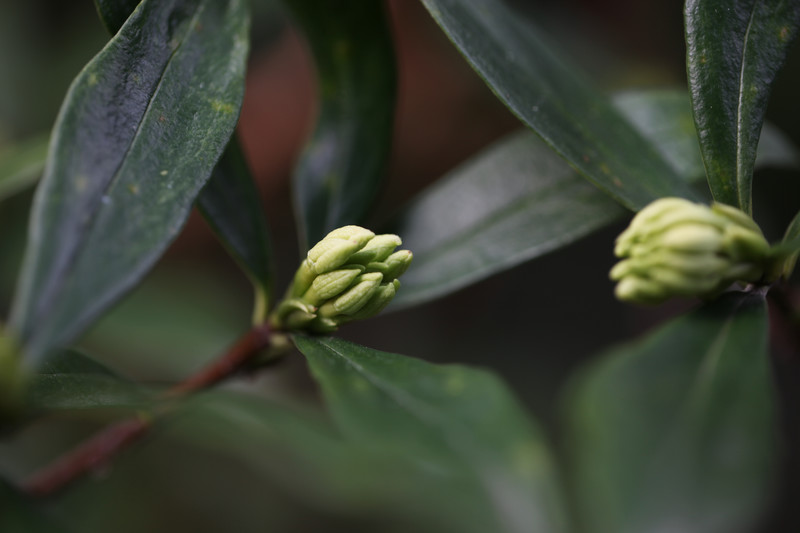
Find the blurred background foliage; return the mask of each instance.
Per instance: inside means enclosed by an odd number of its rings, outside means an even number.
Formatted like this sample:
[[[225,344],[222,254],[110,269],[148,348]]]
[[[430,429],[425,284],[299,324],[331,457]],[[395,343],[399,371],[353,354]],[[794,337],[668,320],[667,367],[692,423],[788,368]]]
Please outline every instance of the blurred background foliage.
[[[681,301],[654,309],[631,308],[616,301],[606,274],[613,263],[612,241],[624,225],[620,223],[555,253],[513,269],[439,301],[343,328],[340,336],[374,348],[440,362],[463,362],[495,369],[558,441],[556,424],[560,392],[577,366],[613,343],[630,338],[690,305]],[[173,428],[165,426],[113,467],[113,474],[99,482],[83,482],[50,507],[79,517],[85,531],[156,531],[264,531],[335,530],[386,531],[386,507],[377,502],[332,506],[332,494],[309,496],[316,481],[298,471],[263,473],[238,456],[219,452],[211,439],[193,445],[191,424]],[[193,215],[184,232],[146,281],[94,327],[80,343],[86,352],[124,375],[158,385],[176,381],[216,355],[249,326],[250,286],[199,216]],[[388,219],[418,191],[498,137],[521,126],[472,71],[418,2],[389,1],[398,56],[399,86],[394,143],[386,185],[372,217],[375,226]],[[244,105],[238,130],[260,189],[276,249],[278,292],[282,291],[297,263],[297,243],[289,193],[289,175],[314,118],[314,73],[301,36],[293,29],[277,1],[254,0],[253,43]],[[108,39],[90,1],[29,0],[24,2],[1,1],[0,6],[0,157],[47,135],[70,81]],[[623,0],[515,1],[517,5],[604,88],[686,87],[682,11],[676,2]],[[14,478],[23,475],[103,423],[103,416],[75,413],[60,420],[44,419],[0,444],[0,470]],[[21,256],[32,192],[31,188],[0,201],[0,313],[7,314]],[[754,190],[756,218],[773,241],[792,216],[800,188],[788,171],[759,169]],[[317,401],[303,358],[292,356],[247,382],[231,385],[259,391],[280,403],[313,404]],[[800,88],[800,54],[796,43],[774,89],[767,118],[800,145],[797,98]],[[784,390],[800,384],[800,368],[779,338],[773,347]],[[765,526],[798,527],[800,520],[777,504],[774,518]],[[798,495],[796,459],[785,479],[788,500]],[[17,460],[10,464],[4,451],[14,450]],[[273,453],[293,455],[278,445]],[[154,487],[158,488],[158,504],[152,504]],[[375,513],[362,512],[371,504]]]

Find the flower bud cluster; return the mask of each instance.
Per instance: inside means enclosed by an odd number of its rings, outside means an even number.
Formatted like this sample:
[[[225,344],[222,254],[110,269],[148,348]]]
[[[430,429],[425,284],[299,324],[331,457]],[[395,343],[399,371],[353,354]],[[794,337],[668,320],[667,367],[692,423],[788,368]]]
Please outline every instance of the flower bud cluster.
[[[386,306],[394,296],[400,284],[397,279],[408,267],[412,259],[412,254],[409,250],[394,251],[402,242],[398,236],[390,234],[378,235],[359,226],[345,226],[331,232],[311,249],[297,271],[286,298],[278,306],[273,316],[273,322],[279,327],[289,330],[303,330],[320,333],[334,332],[341,324],[374,316]]]
[[[610,278],[618,282],[615,293],[618,299],[639,303],[659,303],[673,296],[689,296],[708,297],[724,289],[734,282],[757,282],[763,278],[771,248],[756,223],[742,211],[723,204],[705,205],[678,198],[663,198],[653,202],[640,211],[616,241],[615,255],[623,259],[612,268]]]

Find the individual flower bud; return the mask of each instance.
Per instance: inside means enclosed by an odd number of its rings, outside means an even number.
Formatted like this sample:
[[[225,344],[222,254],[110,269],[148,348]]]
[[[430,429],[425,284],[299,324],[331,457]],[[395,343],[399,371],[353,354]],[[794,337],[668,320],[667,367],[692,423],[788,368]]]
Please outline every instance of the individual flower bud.
[[[378,263],[374,262],[367,265],[367,270],[382,273],[386,281],[398,278],[401,275],[408,269],[413,258],[413,254],[408,250],[402,250],[392,254],[382,262]]]
[[[719,204],[710,207],[677,198],[664,198],[651,203],[636,215],[629,226],[617,239],[615,254],[623,259],[610,272],[611,279],[619,282],[614,292],[619,299],[641,303],[659,303],[673,296],[710,296],[737,281],[755,282],[763,277],[770,248],[762,233],[753,220],[740,210]]]
[[[357,312],[349,316],[343,316],[339,317],[338,322],[340,324],[356,320],[360,320],[373,317],[385,308],[395,296],[397,290],[400,286],[400,281],[395,279],[391,281],[382,283],[374,292],[369,301]]]
[[[352,315],[362,308],[370,299],[375,291],[379,286],[383,278],[382,274],[378,273],[367,273],[359,275],[354,285],[341,295],[328,301],[321,305],[318,311],[319,316],[325,318],[332,318],[338,315]]]
[[[347,263],[353,263],[365,265],[372,262],[381,262],[391,255],[392,253],[402,242],[399,236],[391,234],[382,234],[374,237],[359,251],[351,256]]]
[[[312,270],[317,274],[328,272],[346,263],[353,254],[361,249],[375,236],[373,232],[358,226],[346,226],[331,232],[311,249],[308,253],[307,258]]]
[[[358,276],[366,269],[360,265],[347,265],[333,271],[316,276],[311,285],[302,297],[302,300],[312,305],[317,306],[345,291],[349,286],[353,284]]]

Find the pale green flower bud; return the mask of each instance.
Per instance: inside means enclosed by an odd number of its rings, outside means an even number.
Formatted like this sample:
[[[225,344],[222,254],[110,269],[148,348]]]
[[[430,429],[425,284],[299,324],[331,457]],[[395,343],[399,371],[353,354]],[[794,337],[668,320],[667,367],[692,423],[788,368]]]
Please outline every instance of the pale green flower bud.
[[[407,250],[402,250],[392,254],[381,262],[372,262],[367,265],[367,270],[382,273],[386,281],[398,278],[401,275],[408,269],[413,258],[413,254]]]
[[[331,232],[308,252],[308,256],[301,264],[287,293],[287,299],[279,305],[271,317],[272,323],[277,329],[302,329],[315,332],[333,332],[341,323],[374,315],[386,306],[394,295],[399,284],[394,282],[408,267],[413,256],[408,250],[394,251],[402,242],[399,236],[390,234],[374,235],[371,231],[355,226],[346,226]]]
[[[373,238],[358,252],[354,254],[347,262],[365,265],[372,262],[381,262],[391,255],[397,246],[401,245],[402,241],[397,235],[389,234],[378,235]]]
[[[397,290],[400,286],[400,281],[395,279],[389,282],[381,283],[379,287],[375,290],[369,301],[358,311],[352,315],[339,317],[338,322],[340,324],[356,320],[360,320],[373,317],[381,311],[388,305],[395,295]]]
[[[306,302],[315,306],[321,306],[325,301],[342,293],[355,282],[357,277],[365,270],[365,267],[358,265],[345,265],[336,270],[319,275],[314,279],[310,287],[301,298]]]
[[[755,282],[762,278],[769,258],[770,247],[759,228],[749,216],[735,208],[719,204],[710,207],[677,198],[664,198],[651,203],[636,215],[629,226],[617,239],[615,254],[623,259],[610,272],[611,279],[619,282],[615,290],[618,299],[641,303],[659,303],[673,296],[690,296],[709,297],[736,281]]]
[[[379,287],[383,277],[381,273],[366,273],[358,276],[355,284],[349,289],[338,297],[329,300],[319,307],[318,315],[324,318],[332,318],[338,315],[350,315],[355,313],[363,307],[371,298],[376,289]]]

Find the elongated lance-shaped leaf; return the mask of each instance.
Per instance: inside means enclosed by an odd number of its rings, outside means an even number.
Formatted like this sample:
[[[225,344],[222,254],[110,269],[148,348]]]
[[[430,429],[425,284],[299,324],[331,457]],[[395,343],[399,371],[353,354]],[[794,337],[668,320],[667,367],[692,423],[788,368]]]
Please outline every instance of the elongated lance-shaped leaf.
[[[333,4],[325,0],[288,0],[287,4],[305,35],[316,64],[319,106],[316,127],[300,158],[293,179],[295,202],[305,248],[319,241],[331,230],[341,226],[360,222],[372,204],[381,183],[391,144],[396,88],[395,60],[383,2],[338,2]]]
[[[752,213],[751,190],[756,150],[773,81],[800,23],[800,3],[796,0],[687,0],[685,10],[688,76],[696,124],[710,188],[717,201],[738,207],[748,213]]]
[[[265,319],[271,293],[272,273],[272,258],[269,234],[266,220],[260,200],[260,194],[255,184],[236,136],[234,136],[214,170],[208,183],[198,196],[197,204],[200,211],[225,247],[252,281],[255,291],[255,301],[253,317],[254,324],[262,323]]]
[[[259,200],[259,192],[254,182],[237,136],[233,136],[206,185],[199,194],[197,201],[198,208],[225,247],[254,284],[255,298],[253,321],[258,324],[265,319],[270,296],[272,271],[271,250],[266,218]],[[95,0],[100,18],[111,34],[116,33],[138,4],[138,0]]]
[[[406,531],[440,533],[480,533],[499,531],[489,509],[481,505],[479,492],[472,491],[463,478],[431,467],[427,464],[416,464],[401,450],[384,448],[380,449],[342,434],[323,413],[300,410],[296,406],[275,404],[258,397],[215,390],[181,403],[176,410],[178,416],[156,438],[167,436],[182,438],[191,446],[211,449],[217,458],[229,456],[239,464],[246,464],[249,471],[279,485],[281,494],[299,499],[303,504],[304,514],[311,514],[320,509],[332,511],[339,517],[356,517],[360,522],[369,517],[370,531]],[[120,479],[120,490],[129,487]]]
[[[120,376],[82,353],[71,350],[63,350],[50,355],[31,378],[27,393],[27,408],[35,412],[65,409],[89,409],[109,407],[114,408],[139,408],[147,405],[152,398],[150,391],[146,388]]]
[[[106,28],[112,35],[117,33],[141,0],[95,0],[95,6],[101,20]]]
[[[403,238],[403,245],[414,253],[414,260],[405,274],[391,306],[397,308],[421,303],[450,293],[498,272],[566,245],[625,215],[627,211],[602,192],[585,181],[532,132],[522,131],[505,138],[438,181],[415,200],[389,229]]]
[[[608,354],[592,366],[572,386],[568,413],[571,430],[568,440],[574,460],[574,477],[578,507],[586,533],[651,533],[669,531],[686,533],[749,532],[767,502],[775,453],[775,419],[767,344],[767,313],[764,294],[731,292],[658,330],[641,341]]]
[[[668,196],[695,197],[695,193],[674,171],[654,146],[639,134],[623,116],[615,110],[607,98],[579,75],[576,68],[554,53],[554,47],[545,40],[537,28],[499,0],[423,0],[424,4],[444,31],[502,102],[582,175],[630,209],[637,210],[659,197]]]
[[[483,492],[483,504],[493,508],[495,525],[490,531],[555,533],[566,530],[566,518],[554,464],[542,433],[528,418],[503,383],[489,372],[456,365],[436,365],[400,355],[381,352],[338,339],[296,336],[294,341],[308,361],[315,379],[320,383],[324,397],[335,419],[345,435],[369,448],[406,454],[409,461],[425,465],[447,476],[463,476],[465,484],[473,484]]]
[[[202,188],[234,130],[243,95],[243,82],[248,43],[248,16],[244,1],[179,0],[161,1],[145,0],[117,34],[73,82],[57,121],[44,177],[35,198],[27,250],[10,321],[31,361],[37,360],[50,348],[70,342],[113,302],[134,285],[155,262],[183,225],[197,193]]]

